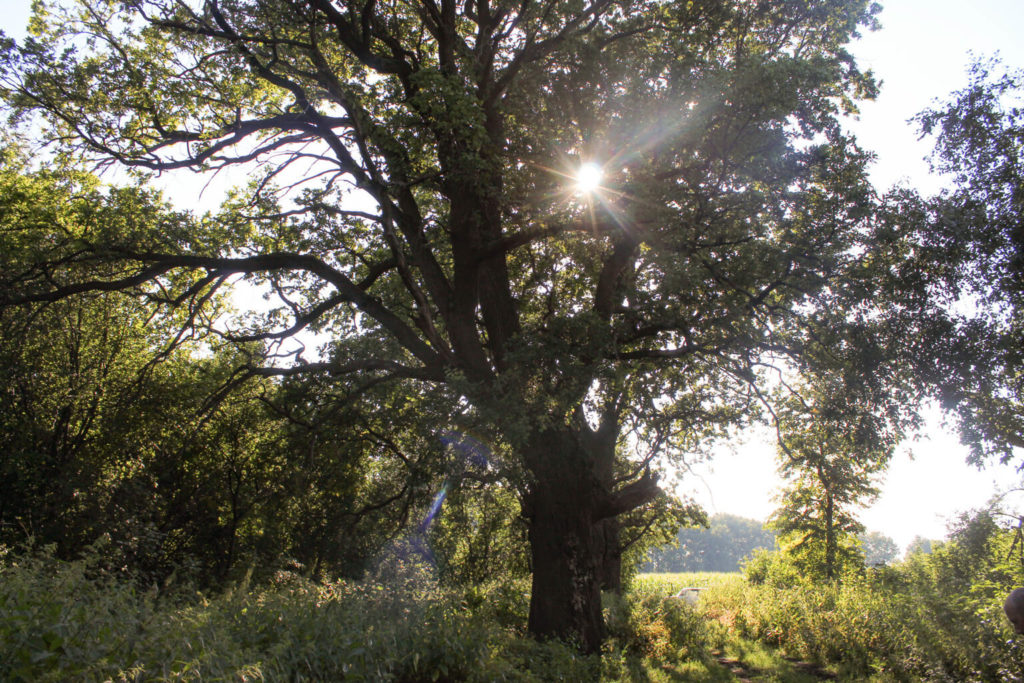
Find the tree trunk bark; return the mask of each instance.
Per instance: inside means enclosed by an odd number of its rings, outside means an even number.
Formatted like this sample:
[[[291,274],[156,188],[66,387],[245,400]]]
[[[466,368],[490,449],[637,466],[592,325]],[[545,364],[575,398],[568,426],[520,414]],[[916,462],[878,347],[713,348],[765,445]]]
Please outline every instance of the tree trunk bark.
[[[826,497],[825,524],[825,567],[826,579],[833,580],[837,577],[838,573],[837,560],[836,535],[834,527],[834,505],[832,495],[827,492]]]
[[[618,594],[622,594],[622,551],[620,539],[621,524],[618,518],[609,518],[603,520],[596,525],[595,532],[602,556],[599,568],[599,585],[602,590],[612,591]]]
[[[611,462],[603,460],[588,428],[567,426],[545,430],[535,435],[524,454],[532,479],[524,504],[524,515],[528,521],[533,574],[529,629],[534,636],[574,642],[583,653],[598,653],[604,636],[600,591],[602,582],[621,587],[621,552],[618,516],[648,502],[658,494],[657,477],[647,472],[637,480],[612,492]],[[614,551],[606,552],[609,544],[614,544]]]
[[[604,634],[600,594],[600,563],[603,548],[598,545],[595,524],[601,498],[587,455],[580,446],[575,434],[567,430],[547,431],[531,454],[530,460],[534,480],[526,501],[533,574],[528,630],[538,639],[554,638],[575,643],[584,654],[599,652]]]
[[[600,484],[609,493],[614,487],[614,467],[619,427],[619,415],[617,404],[613,403],[606,408],[602,415],[600,424],[596,430],[591,428],[582,416],[578,416],[581,438],[585,448],[591,456],[595,473]],[[595,539],[600,555],[598,571],[600,589],[622,594],[622,551],[620,535],[622,525],[617,516],[599,520],[595,526]]]

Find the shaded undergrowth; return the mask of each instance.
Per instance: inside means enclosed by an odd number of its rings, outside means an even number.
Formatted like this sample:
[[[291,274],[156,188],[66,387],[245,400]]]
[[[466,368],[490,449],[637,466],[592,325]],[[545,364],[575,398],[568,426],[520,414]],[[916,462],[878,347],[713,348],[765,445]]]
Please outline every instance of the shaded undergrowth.
[[[266,585],[251,586],[244,582],[217,595],[202,595],[183,587],[142,587],[132,580],[95,571],[88,560],[69,563],[55,561],[48,553],[35,553],[15,558],[7,554],[0,569],[0,681],[289,680],[428,681],[432,680],[541,681],[553,670],[564,680],[593,680],[600,675],[601,658],[584,658],[559,643],[541,644],[520,637],[527,601],[520,584],[495,584],[466,591],[444,590],[422,568],[395,561],[367,580],[317,583],[283,572]]]
[[[938,592],[924,560],[864,574],[860,579],[829,585],[775,579],[752,583],[739,574],[639,576],[626,597],[604,596],[609,638],[601,656],[581,657],[566,643],[537,643],[523,632],[529,603],[525,581],[500,581],[460,589],[440,587],[428,569],[394,558],[362,581],[313,582],[289,572],[259,586],[243,582],[219,594],[200,594],[186,585],[147,586],[103,569],[88,558],[68,564],[39,551],[17,555],[0,550],[0,681],[300,681],[305,680],[412,681],[774,681],[800,683],[827,679],[889,681],[1011,681],[1024,679],[1024,652],[1001,618],[996,586],[974,585],[974,595],[957,602]],[[696,606],[671,596],[684,585],[705,588]]]

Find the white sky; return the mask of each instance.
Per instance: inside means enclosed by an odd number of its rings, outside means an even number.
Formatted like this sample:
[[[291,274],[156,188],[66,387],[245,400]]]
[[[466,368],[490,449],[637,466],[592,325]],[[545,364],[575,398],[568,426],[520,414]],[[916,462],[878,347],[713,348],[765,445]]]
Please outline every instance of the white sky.
[[[882,189],[900,181],[930,192],[940,187],[940,180],[929,176],[925,158],[930,148],[906,121],[913,115],[966,84],[970,53],[987,58],[999,52],[1008,67],[1024,68],[1024,0],[887,0],[880,18],[882,30],[865,35],[853,48],[862,69],[872,69],[883,84],[879,100],[863,104],[861,117],[850,124],[863,147],[879,155],[871,176]],[[940,416],[933,412],[919,439],[901,449],[888,472],[880,499],[861,516],[868,528],[892,536],[902,548],[917,534],[936,539],[945,536],[946,520],[956,512],[984,505],[996,490],[1003,490],[1021,479],[1012,468],[991,466],[981,472],[965,464],[965,451],[952,434],[942,428]],[[764,520],[774,508],[772,497],[779,484],[775,471],[774,447],[767,433],[750,433],[746,442],[718,455],[712,465],[697,468],[698,475],[687,479],[685,488],[712,512],[726,512]],[[31,0],[0,0],[0,28],[13,37],[22,36]]]

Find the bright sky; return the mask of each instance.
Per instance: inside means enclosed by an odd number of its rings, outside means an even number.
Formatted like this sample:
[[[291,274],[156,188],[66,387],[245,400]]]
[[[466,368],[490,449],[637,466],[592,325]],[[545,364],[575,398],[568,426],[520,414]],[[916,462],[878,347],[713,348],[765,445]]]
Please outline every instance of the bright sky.
[[[879,100],[862,105],[860,120],[850,123],[862,146],[879,155],[872,177],[883,189],[901,181],[931,192],[940,187],[940,181],[929,176],[925,158],[931,146],[920,140],[906,119],[966,84],[966,69],[971,61],[970,52],[985,58],[999,52],[1007,66],[1024,69],[1024,0],[887,0],[881,15],[882,30],[868,34],[853,47],[862,69],[871,68],[883,82]],[[903,548],[917,535],[942,539],[948,518],[957,512],[985,505],[994,492],[1005,489],[1021,478],[1012,468],[991,466],[981,472],[965,464],[965,452],[951,433],[941,427],[941,417],[933,412],[919,439],[900,450],[887,475],[880,499],[861,516],[868,528],[891,536]],[[753,433],[731,451],[721,453],[710,466],[701,466],[687,481],[687,489],[712,512],[726,512],[759,519],[767,518],[774,507],[772,497],[780,482],[775,473],[774,447],[767,433]],[[31,0],[4,0],[0,26],[9,36],[22,37]]]

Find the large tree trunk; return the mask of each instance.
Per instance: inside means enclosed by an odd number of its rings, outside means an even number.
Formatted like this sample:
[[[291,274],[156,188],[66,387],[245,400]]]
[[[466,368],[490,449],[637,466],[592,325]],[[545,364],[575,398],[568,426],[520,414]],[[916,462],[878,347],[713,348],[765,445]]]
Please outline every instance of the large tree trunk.
[[[601,608],[601,582],[610,574],[620,577],[620,552],[606,554],[605,525],[612,535],[607,541],[618,543],[617,516],[648,502],[659,492],[656,478],[647,473],[640,479],[613,492],[609,478],[600,476],[600,468],[584,432],[567,426],[538,433],[528,449],[526,460],[533,478],[523,512],[528,520],[533,574],[529,629],[534,636],[575,642],[583,653],[599,652],[604,632]],[[603,567],[607,559],[612,569]]]
[[[614,486],[614,467],[619,428],[619,415],[617,402],[613,401],[605,407],[598,429],[592,429],[581,414],[577,416],[581,439],[594,464],[594,471],[603,490],[610,492]],[[598,566],[598,580],[601,589],[618,593],[622,593],[622,566],[621,523],[617,515],[597,521],[594,529],[595,539],[600,555]]]
[[[532,451],[530,460],[534,476],[525,511],[528,516],[533,575],[529,623],[529,631],[538,638],[554,638],[575,643],[583,653],[599,652],[604,632],[600,601],[599,567],[602,554],[594,532],[601,496],[585,453],[570,430],[547,431]]]

